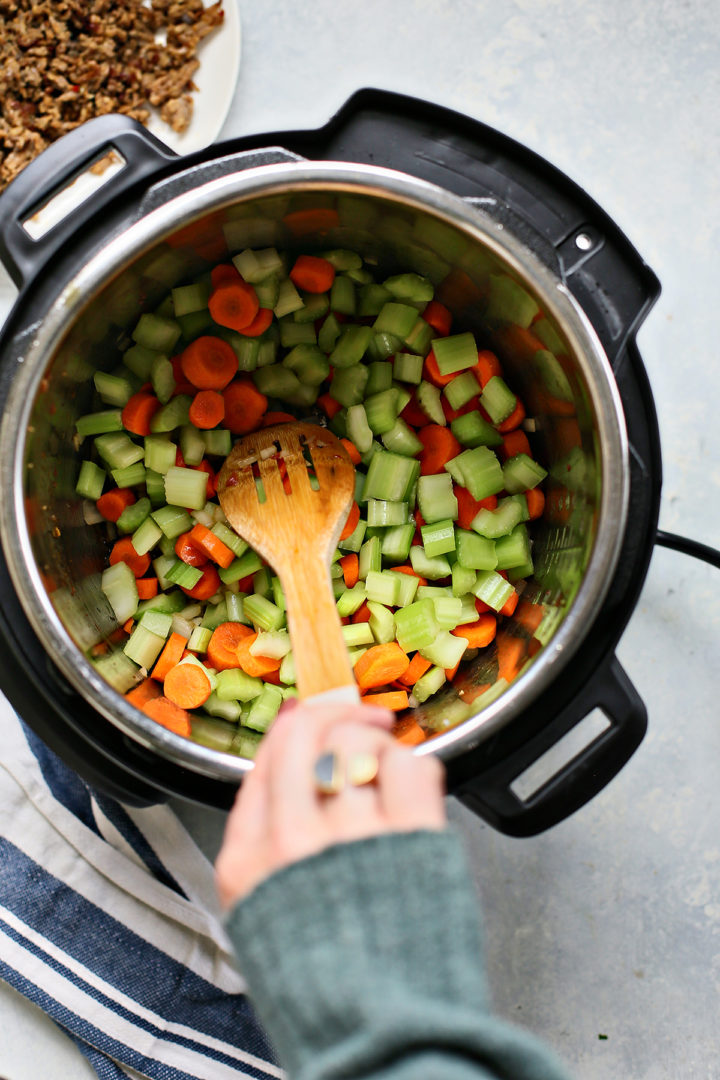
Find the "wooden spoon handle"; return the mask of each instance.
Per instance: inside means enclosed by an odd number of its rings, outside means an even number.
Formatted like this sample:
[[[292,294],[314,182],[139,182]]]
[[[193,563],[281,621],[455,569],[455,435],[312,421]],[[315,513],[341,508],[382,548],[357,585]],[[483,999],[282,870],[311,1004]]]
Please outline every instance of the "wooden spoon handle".
[[[300,565],[294,565],[292,573],[280,575],[286,599],[288,621],[296,670],[299,697],[305,699],[339,687],[356,687],[355,680],[342,633],[328,567],[321,560],[309,558]]]

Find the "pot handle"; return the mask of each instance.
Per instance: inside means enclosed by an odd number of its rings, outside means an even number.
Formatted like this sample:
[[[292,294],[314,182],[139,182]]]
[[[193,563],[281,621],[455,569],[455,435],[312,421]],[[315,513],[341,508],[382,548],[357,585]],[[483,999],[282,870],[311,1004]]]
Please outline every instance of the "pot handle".
[[[647,714],[645,704],[614,655],[595,671],[590,680],[573,700],[548,724],[498,763],[480,772],[451,792],[461,802],[502,833],[519,837],[533,836],[564,820],[589,801],[620,771],[641,742],[647,728]],[[512,788],[521,776],[547,752],[554,749],[586,719],[594,709],[601,709],[608,725],[526,799]]]
[[[118,195],[177,159],[178,155],[153,135],[139,122],[121,115],[111,114],[88,121],[53,143],[21,171],[0,196],[0,257],[15,284],[21,289],[80,226]],[[111,150],[115,151],[122,162],[122,168],[93,190],[77,205],[72,205],[61,219],[40,236],[33,237],[24,224]]]

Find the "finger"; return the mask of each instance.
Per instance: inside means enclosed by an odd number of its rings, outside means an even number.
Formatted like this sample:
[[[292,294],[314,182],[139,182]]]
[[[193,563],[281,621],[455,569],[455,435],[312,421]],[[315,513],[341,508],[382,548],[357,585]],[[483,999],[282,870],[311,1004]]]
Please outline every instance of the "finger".
[[[384,816],[394,829],[402,831],[425,828],[440,829],[446,825],[445,794],[445,771],[440,761],[432,755],[420,756],[395,743],[384,756],[379,779],[379,798]]]
[[[383,764],[384,756],[395,743],[391,735],[383,730],[356,723],[337,723],[327,730],[323,750],[337,755],[341,777],[348,780],[338,793],[321,798],[323,812],[334,842],[341,842],[360,838],[386,829],[377,783]],[[346,777],[354,762],[368,757],[377,759],[377,778],[371,778],[372,782],[356,786]]]

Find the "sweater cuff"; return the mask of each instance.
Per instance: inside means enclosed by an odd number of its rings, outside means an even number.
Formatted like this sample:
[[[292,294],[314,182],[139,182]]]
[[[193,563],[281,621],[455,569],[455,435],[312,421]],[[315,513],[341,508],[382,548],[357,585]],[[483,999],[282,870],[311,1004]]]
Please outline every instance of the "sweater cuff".
[[[283,869],[269,877],[231,911],[226,924],[259,1017],[269,1031],[281,1060],[293,1076],[300,1071],[305,1055],[317,1054],[359,1031],[380,1027],[411,986],[413,999],[463,1004],[464,1009],[486,1011],[487,999],[477,902],[459,837],[446,830],[382,835],[332,847]]]

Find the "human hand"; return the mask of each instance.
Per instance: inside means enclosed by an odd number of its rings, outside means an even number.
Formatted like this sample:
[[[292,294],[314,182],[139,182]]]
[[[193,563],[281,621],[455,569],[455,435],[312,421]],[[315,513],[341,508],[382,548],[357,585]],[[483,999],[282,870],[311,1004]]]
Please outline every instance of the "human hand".
[[[393,719],[389,711],[367,706],[310,706],[293,701],[286,703],[260,746],[254,767],[241,786],[227,823],[223,843],[215,864],[217,888],[222,905],[227,908],[250,893],[264,878],[285,866],[316,853],[331,845],[389,832],[444,828],[445,822],[443,767],[434,756],[416,756],[389,734]],[[313,769],[319,756],[332,750],[344,762],[351,755],[371,753],[379,762],[375,782],[361,786],[346,785],[338,794],[324,795],[318,792]]]

